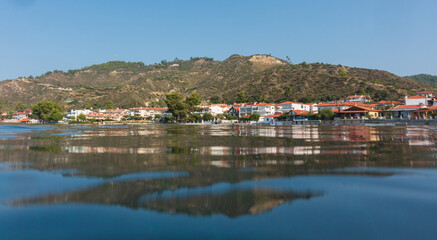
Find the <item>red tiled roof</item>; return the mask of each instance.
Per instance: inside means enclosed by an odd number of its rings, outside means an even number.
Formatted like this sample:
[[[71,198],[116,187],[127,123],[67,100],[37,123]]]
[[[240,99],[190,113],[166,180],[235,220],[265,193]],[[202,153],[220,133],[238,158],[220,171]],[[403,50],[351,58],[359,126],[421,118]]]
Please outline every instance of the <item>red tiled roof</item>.
[[[298,104],[302,105],[303,103],[289,101],[285,101],[287,102],[279,103],[279,105],[290,104]]]
[[[260,103],[256,104],[256,106],[276,106],[274,104],[264,103]]]
[[[377,103],[379,104],[400,104],[400,102],[396,101],[386,101],[382,100]]]
[[[426,99],[426,97],[422,96],[410,96],[412,97],[408,97],[408,99]]]
[[[365,104],[354,102],[338,102],[336,103],[327,103],[317,104],[316,107],[333,106],[354,106],[363,105]]]
[[[27,122],[31,120],[31,118],[24,118],[18,121],[22,122]]]
[[[309,111],[303,110],[293,110],[289,112],[294,112],[295,114],[293,115],[302,116],[300,115],[305,115],[309,113]]]
[[[374,111],[378,112],[382,110],[377,110],[370,108],[362,106],[353,106],[353,107],[346,109],[340,111],[340,113],[346,113],[363,112],[370,112],[368,111],[376,112]],[[363,110],[357,110],[351,111],[353,110],[350,110],[354,108],[358,108]]]
[[[274,115],[269,115],[264,117],[271,117],[276,118],[281,116],[283,114],[278,114]]]
[[[428,94],[432,93],[432,92],[428,90],[424,90],[424,91],[417,92],[420,94]]]
[[[418,109],[423,108],[428,108],[428,106],[424,105],[418,106],[420,105],[399,105],[390,109],[409,109],[420,108]]]
[[[169,108],[151,108],[140,107],[136,108],[132,108],[129,110],[166,110]]]

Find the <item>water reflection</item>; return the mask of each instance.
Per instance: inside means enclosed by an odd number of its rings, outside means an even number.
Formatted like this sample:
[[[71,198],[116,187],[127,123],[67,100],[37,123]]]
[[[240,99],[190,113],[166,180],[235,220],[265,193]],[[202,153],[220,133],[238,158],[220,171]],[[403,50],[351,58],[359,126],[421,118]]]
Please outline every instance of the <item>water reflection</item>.
[[[0,129],[0,207],[14,211],[17,206],[40,209],[40,205],[53,206],[61,204],[67,206],[85,205],[89,206],[102,205],[111,208],[122,206],[128,209],[144,209],[134,213],[157,212],[171,215],[212,218],[216,215],[223,215],[227,218],[246,219],[253,217],[263,219],[278,210],[291,209],[295,204],[318,208],[322,202],[329,209],[331,197],[342,189],[346,191],[358,191],[359,187],[351,189],[349,184],[368,185],[366,194],[359,192],[360,200],[375,194],[382,198],[393,188],[410,187],[409,180],[418,179],[414,191],[429,191],[427,175],[419,175],[423,170],[414,168],[429,168],[430,179],[435,179],[433,171],[437,166],[437,129],[425,127],[338,126],[334,127],[299,126],[271,126],[223,125],[197,126],[160,125],[108,127],[86,126],[61,126],[16,128],[2,125]],[[415,170],[410,175],[398,170],[402,168]],[[389,185],[379,192],[371,192],[383,184]],[[277,224],[279,220],[271,220],[272,224]],[[348,200],[337,197],[339,202]]]

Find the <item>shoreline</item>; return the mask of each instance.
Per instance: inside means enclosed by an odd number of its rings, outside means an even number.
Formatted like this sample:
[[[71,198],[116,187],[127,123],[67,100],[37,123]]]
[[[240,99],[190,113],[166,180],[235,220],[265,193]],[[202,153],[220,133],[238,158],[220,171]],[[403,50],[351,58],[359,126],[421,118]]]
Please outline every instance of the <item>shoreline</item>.
[[[48,124],[61,125],[84,126],[105,126],[118,125],[116,126],[125,125],[153,125],[157,124],[170,125],[249,125],[272,126],[291,126],[295,125],[308,126],[437,126],[437,119],[423,120],[395,119],[389,119],[379,120],[371,119],[367,120],[361,119],[338,119],[336,120],[317,120],[295,121],[278,121],[266,123],[262,122],[258,123],[242,123],[234,122],[216,123],[212,122],[202,123],[171,123],[149,122],[114,122],[102,124],[94,123],[71,123],[66,122],[58,123],[24,123],[13,121],[0,122],[0,125],[44,125]]]

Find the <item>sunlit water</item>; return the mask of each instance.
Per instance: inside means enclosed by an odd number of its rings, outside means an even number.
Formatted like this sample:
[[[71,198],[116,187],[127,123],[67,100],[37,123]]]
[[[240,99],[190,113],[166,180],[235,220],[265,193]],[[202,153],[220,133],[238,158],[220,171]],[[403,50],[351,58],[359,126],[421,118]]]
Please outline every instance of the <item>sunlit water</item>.
[[[165,125],[121,126],[44,126],[0,125],[0,239],[437,239],[437,129],[429,127],[395,127],[355,126],[333,127],[298,126],[223,126],[219,125],[199,126]]]

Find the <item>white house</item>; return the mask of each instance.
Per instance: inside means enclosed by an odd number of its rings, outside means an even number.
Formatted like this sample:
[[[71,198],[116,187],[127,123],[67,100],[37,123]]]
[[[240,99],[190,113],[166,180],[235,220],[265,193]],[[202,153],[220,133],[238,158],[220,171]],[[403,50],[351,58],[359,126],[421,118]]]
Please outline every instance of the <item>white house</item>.
[[[429,98],[433,98],[433,93],[430,91],[424,90],[426,91],[421,91],[417,93],[417,95]]]
[[[244,117],[252,114],[255,113],[260,114],[258,115],[263,116],[274,115],[276,112],[276,105],[272,104],[264,103],[252,103],[254,104],[249,104],[245,106],[240,107],[239,118]]]
[[[411,97],[406,96],[405,99],[405,105],[424,105],[433,106],[434,104],[434,102],[432,98],[419,95],[415,96],[411,96]]]
[[[346,102],[358,102],[362,103],[369,102],[370,100],[369,96],[363,95],[351,95],[353,96],[349,96],[346,98]]]
[[[165,116],[168,109],[169,108],[153,108],[137,107],[139,108],[134,108],[130,109],[130,113],[129,114],[130,116],[143,117],[156,117],[154,116],[158,115]]]
[[[333,102],[331,103],[323,103],[315,105],[317,107],[317,111],[321,111],[322,109],[329,108],[334,111],[337,111],[347,109],[357,103],[347,102]]]
[[[426,105],[400,105],[390,109],[389,111],[392,112],[394,118],[407,119],[413,118],[412,117],[414,112],[419,110],[422,109],[428,109],[428,106]]]
[[[82,109],[84,110],[69,110],[71,111],[67,113],[66,118],[68,119],[72,119],[74,116],[74,119],[78,119],[77,118],[80,114],[84,114],[85,116],[91,113],[93,111],[86,109]]]
[[[286,102],[280,103],[277,110],[282,113],[289,112],[293,110],[301,110],[308,111],[317,112],[318,110],[316,105],[311,103],[312,104],[307,104],[295,102],[288,101]]]
[[[15,120],[20,120],[28,117],[28,115],[24,112],[17,112],[13,114],[12,119]]]

